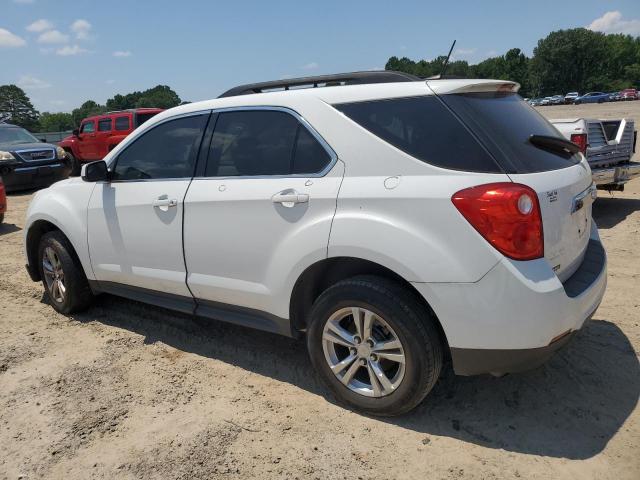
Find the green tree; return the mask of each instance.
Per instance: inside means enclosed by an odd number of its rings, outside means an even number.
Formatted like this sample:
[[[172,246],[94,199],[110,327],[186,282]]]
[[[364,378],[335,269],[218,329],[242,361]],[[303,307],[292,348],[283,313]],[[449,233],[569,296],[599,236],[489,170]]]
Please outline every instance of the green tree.
[[[82,120],[87,117],[100,114],[106,112],[107,108],[104,106],[99,104],[92,100],[88,100],[83,103],[80,107],[73,110],[71,114],[75,126],[79,126]]]
[[[55,113],[43,112],[40,116],[40,130],[46,132],[55,132],[69,130],[73,129],[76,124],[71,113]]]
[[[107,110],[121,110],[134,108],[153,107],[165,109],[180,105],[181,101],[180,97],[169,86],[163,85],[159,85],[150,89],[141,92],[137,91],[124,95],[118,94],[107,100],[106,104]]]
[[[8,116],[7,121],[20,126],[29,130],[37,130],[39,113],[33,106],[30,100],[24,91],[16,85],[2,85],[0,88],[0,116]]]

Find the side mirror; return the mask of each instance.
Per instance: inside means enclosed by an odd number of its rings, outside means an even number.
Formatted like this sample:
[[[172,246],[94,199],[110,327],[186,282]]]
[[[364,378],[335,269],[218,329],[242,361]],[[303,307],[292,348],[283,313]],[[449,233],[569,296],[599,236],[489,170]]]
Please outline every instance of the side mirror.
[[[40,138],[40,140],[39,138],[40,142],[45,143],[47,143],[47,139],[45,138]]]
[[[108,181],[110,177],[106,162],[102,160],[98,161],[92,162],[83,165],[81,169],[81,177],[83,181],[90,182]]]
[[[78,137],[79,135],[79,128],[78,130],[77,128],[72,131],[72,135]]]

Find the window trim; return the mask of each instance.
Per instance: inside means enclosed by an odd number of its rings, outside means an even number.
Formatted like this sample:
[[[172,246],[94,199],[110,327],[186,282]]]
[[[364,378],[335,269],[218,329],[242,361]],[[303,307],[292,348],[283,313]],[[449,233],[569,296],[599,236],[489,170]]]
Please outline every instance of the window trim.
[[[88,134],[93,133],[95,134],[97,130],[96,119],[91,119],[93,120],[87,120],[81,123],[81,125],[79,131],[80,134]],[[83,130],[86,125],[89,125],[87,124],[92,124],[94,128],[92,132],[86,132]]]
[[[202,115],[207,117],[206,121],[201,134],[198,150],[195,154],[194,170],[191,176],[183,177],[162,178],[150,179],[126,179],[122,180],[114,179],[110,179],[107,183],[120,183],[143,182],[178,181],[190,180],[194,178],[198,164],[200,151],[202,148],[202,141],[206,135],[211,117],[211,109],[201,110],[177,115],[163,119],[145,129],[130,142],[112,159],[108,165],[108,170],[111,174],[115,169],[120,156],[132,145],[149,132],[159,126],[170,121],[193,116],[198,116]]]
[[[299,123],[298,127],[306,128],[309,132],[320,144],[329,155],[330,160],[324,168],[319,172],[310,174],[262,175],[209,176],[202,175],[194,177],[194,179],[202,180],[253,179],[269,179],[292,178],[320,178],[326,176],[333,168],[337,162],[338,158],[337,154],[326,141],[305,118],[296,111],[288,107],[276,106],[239,106],[235,107],[230,107],[213,109],[211,114],[219,114],[227,112],[250,111],[274,111],[286,113],[293,116]],[[209,162],[210,144],[207,147],[207,154],[203,171],[205,172]],[[211,142],[215,133],[215,125],[211,137]],[[297,138],[298,132],[295,133]]]

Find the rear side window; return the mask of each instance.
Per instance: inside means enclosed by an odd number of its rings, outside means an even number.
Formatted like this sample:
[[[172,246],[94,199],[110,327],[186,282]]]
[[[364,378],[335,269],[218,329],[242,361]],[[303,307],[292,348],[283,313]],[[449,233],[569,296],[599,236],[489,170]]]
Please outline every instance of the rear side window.
[[[128,116],[122,116],[120,117],[116,117],[115,120],[115,130],[120,131],[125,131],[130,129],[130,121]]]
[[[413,97],[333,105],[340,111],[378,137],[417,159],[433,165],[449,169],[479,172],[501,172],[502,170],[462,123],[455,117],[437,97],[433,96]]]
[[[532,134],[564,138],[547,120],[517,94],[492,92],[484,93],[444,95],[441,97],[444,103],[452,109],[478,137],[507,173],[530,173],[561,169],[580,163],[580,154],[564,155],[556,151],[540,149],[528,141]]]
[[[304,174],[319,173],[330,161],[330,156],[313,135],[291,114],[279,111],[259,110],[224,112],[219,114],[211,144],[205,175],[209,177],[232,176],[289,175],[293,173]]]
[[[130,180],[176,178],[189,178],[193,176],[196,155],[207,119],[209,115],[194,115],[164,122],[146,132],[127,147],[118,155],[113,175],[114,180]]]
[[[98,131],[110,131],[112,127],[112,121],[109,117],[108,119],[100,119],[98,122]]]

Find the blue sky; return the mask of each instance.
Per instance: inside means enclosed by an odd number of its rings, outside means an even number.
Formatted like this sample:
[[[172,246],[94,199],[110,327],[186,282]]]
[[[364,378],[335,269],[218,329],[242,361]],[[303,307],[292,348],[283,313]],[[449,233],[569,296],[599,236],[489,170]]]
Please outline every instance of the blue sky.
[[[510,2],[506,1],[331,1],[259,1],[133,0],[0,0],[0,84],[16,83],[24,88],[39,111],[69,111],[90,98],[102,103],[115,94],[144,89],[160,84],[170,85],[185,100],[195,101],[214,97],[236,84],[287,77],[381,68],[391,55],[428,58],[446,53],[453,39],[458,39],[455,57],[474,63],[517,46],[530,55],[538,39],[557,29],[587,26],[597,30],[640,35],[640,6],[637,0],[603,0]]]

